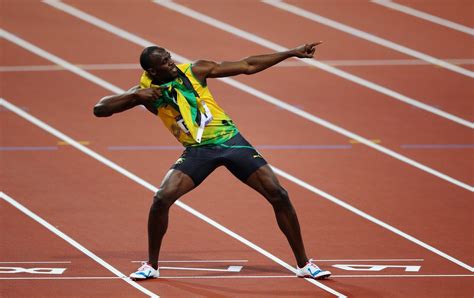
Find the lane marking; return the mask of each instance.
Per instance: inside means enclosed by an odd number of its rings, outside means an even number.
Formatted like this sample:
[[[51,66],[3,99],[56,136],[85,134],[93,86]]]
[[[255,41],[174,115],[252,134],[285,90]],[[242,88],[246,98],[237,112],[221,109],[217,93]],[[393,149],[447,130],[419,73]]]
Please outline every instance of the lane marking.
[[[318,60],[321,62],[333,66],[408,66],[431,65],[431,64],[421,60],[413,59],[367,59],[351,60],[343,59],[341,60]],[[51,64],[52,65],[32,65],[10,66],[0,66],[0,72],[27,72],[36,71],[40,72],[53,71],[66,71],[68,70],[60,66]],[[76,66],[85,70],[141,70],[141,66],[136,63],[113,63],[111,64],[73,64]],[[273,67],[308,67],[308,65],[297,60],[287,60],[281,62]],[[442,59],[445,61],[453,64],[462,65],[470,65],[474,64],[474,59]]]
[[[468,190],[474,193],[474,187],[413,160],[394,151],[374,143],[363,137],[331,123],[321,118],[315,116],[281,100],[248,86],[235,80],[227,78],[222,78],[218,80],[223,82],[247,93],[286,110],[299,116],[352,139],[359,141],[367,146],[428,173],[456,185]],[[93,25],[103,29],[113,34],[131,42],[145,47],[153,45],[151,42],[137,36],[66,4],[57,1],[43,0],[43,2]],[[8,34],[9,40],[42,57],[69,69],[82,77],[82,73],[88,73],[83,77],[101,86],[102,79],[94,80],[93,75],[75,67],[69,67],[70,63],[51,54],[9,33],[2,30],[0,32],[4,35]],[[176,61],[186,61],[187,59],[175,53],[171,53]],[[462,120],[463,124],[474,129],[474,123]],[[110,86],[102,86],[115,93],[121,93],[125,91],[113,86],[121,92],[113,91]],[[430,107],[420,103],[419,105],[413,104],[423,109]],[[310,60],[315,63],[327,66],[315,60]],[[54,60],[47,58],[49,57],[54,58]]]
[[[405,272],[418,272],[421,268],[421,266],[415,265],[389,265],[369,264],[371,265],[363,264],[333,264],[332,267],[348,271],[380,271],[384,270],[388,268],[403,268]]]
[[[28,113],[20,109],[3,98],[0,98],[0,104],[24,119],[46,131],[54,136],[67,142],[80,151],[93,158],[130,179],[155,193],[158,189],[153,185],[129,171],[101,155],[79,143],[75,140]],[[228,235],[251,248],[290,271],[296,274],[296,269],[292,266],[270,253],[264,249],[229,229],[179,200],[177,200],[174,204]],[[312,279],[305,278],[305,280],[326,291],[338,297],[347,297],[322,283]],[[129,280],[133,285],[137,283],[135,283]]]
[[[176,270],[195,271],[201,271],[230,272],[239,272],[242,270],[243,266],[227,266],[229,267],[225,269],[211,268],[189,267],[174,267],[164,266],[160,266],[159,269],[162,270]]]
[[[284,2],[279,0],[262,0],[262,2],[272,6],[310,20],[344,32],[357,37],[379,45],[399,52],[428,62],[432,64],[452,71],[471,78],[474,78],[474,72],[447,62],[426,54],[404,46],[380,37],[333,20],[293,5]]]
[[[57,145],[62,146],[68,146],[71,145],[66,142],[62,141],[59,141],[58,140]],[[90,142],[88,141],[79,141],[77,142],[83,145],[90,145]]]
[[[89,250],[67,235],[33,212],[18,202],[14,199],[3,192],[0,192],[0,196],[3,200],[7,202],[44,227],[83,253],[108,270],[118,277],[123,279],[126,282],[138,290],[150,297],[160,297],[155,294],[137,283],[130,280],[121,272],[117,269]],[[0,103],[4,106],[4,99],[0,99]],[[17,108],[21,112],[26,114],[27,113]]]
[[[0,274],[16,274],[20,273],[37,274],[51,274],[60,275],[64,273],[67,269],[68,268],[34,268],[14,267],[0,267]]]
[[[445,27],[465,33],[474,36],[474,29],[448,20],[437,16],[435,16],[419,10],[403,5],[397,3],[389,0],[370,0],[374,3],[397,11],[429,21]]]
[[[159,260],[159,263],[235,263],[235,262],[239,263],[244,262],[248,262],[248,260],[163,260],[165,261]],[[143,261],[130,261],[133,263],[141,263],[145,261]]]
[[[408,149],[469,149],[474,148],[474,144],[403,144],[402,143],[401,148]]]
[[[327,193],[277,168],[272,167],[275,173],[312,192],[319,195],[336,204],[378,225],[383,227],[404,238],[419,245],[460,266],[474,273],[474,268],[455,258],[384,222]],[[0,105],[4,106],[25,119],[56,136],[70,143],[79,150],[87,154],[138,183],[153,191],[157,191],[157,188],[135,175],[102,156],[84,146],[62,133],[17,107],[4,99],[0,99]],[[232,236],[263,254],[270,254],[267,257],[273,260],[294,273],[296,269],[291,266],[257,246],[252,247],[253,243],[233,232],[201,213],[178,200],[176,204],[182,208],[214,226],[224,232]],[[53,56],[55,61],[62,63],[66,67],[70,67],[69,63],[5,31],[0,29],[1,35],[18,44],[26,49],[47,59],[46,57]],[[105,88],[114,88],[122,90],[107,82],[107,85],[101,85],[102,79],[97,81],[92,80],[95,76],[86,72],[87,74],[86,78],[97,84]],[[73,73],[80,74],[86,71],[71,67]],[[363,139],[365,143],[372,147],[377,146],[382,147],[367,140]],[[316,285],[321,287],[324,284],[318,283]],[[357,136],[357,140],[363,140]],[[313,280],[307,280],[310,282],[316,282]]]
[[[388,96],[392,98],[439,116],[470,128],[474,128],[474,123],[429,105],[421,102],[390,89],[346,72],[313,59],[300,59],[298,61],[315,67],[370,89]],[[287,51],[289,49],[251,33],[240,29],[179,4],[166,1],[154,1],[155,3],[192,18],[216,28],[227,32],[272,50],[277,51]],[[46,3],[55,3],[50,5],[58,6],[57,8],[65,11],[70,14],[77,13],[66,11],[65,4],[50,0]],[[177,61],[184,57],[171,53],[174,56],[178,57]],[[108,31],[120,36],[120,32],[116,32]],[[221,79],[225,81],[229,79]],[[127,37],[122,37],[126,39]]]
[[[380,144],[381,142],[381,140],[379,139],[371,139],[368,141],[374,142],[372,143]],[[350,142],[348,143],[355,144],[360,144],[360,142],[356,140],[352,139],[348,141]]]
[[[405,275],[332,275],[332,277],[337,278],[428,278],[451,277],[474,277],[474,274],[425,274],[421,275],[415,274],[407,274]],[[224,275],[220,276],[162,276],[158,279],[224,279],[267,279],[290,278],[299,278],[294,275],[267,275],[247,276]],[[4,278],[0,277],[0,280],[90,280],[88,279],[96,280],[119,279],[121,277],[6,277]]]
[[[338,149],[350,149],[353,147],[350,145],[332,145],[327,145],[253,145],[256,149],[279,150],[315,150]],[[154,146],[150,145],[148,146],[111,146],[107,147],[108,150],[113,151],[153,151],[158,150],[156,151],[181,150],[185,148],[182,146]]]
[[[17,262],[10,261],[6,262],[0,262],[0,264],[69,264],[73,262],[69,261],[21,261]]]
[[[404,261],[424,261],[424,259],[317,259],[319,260],[315,260],[315,262],[329,262],[348,261],[356,262],[361,261],[387,261],[391,262]]]
[[[58,147],[54,146],[0,146],[0,151],[53,151],[58,150]]]

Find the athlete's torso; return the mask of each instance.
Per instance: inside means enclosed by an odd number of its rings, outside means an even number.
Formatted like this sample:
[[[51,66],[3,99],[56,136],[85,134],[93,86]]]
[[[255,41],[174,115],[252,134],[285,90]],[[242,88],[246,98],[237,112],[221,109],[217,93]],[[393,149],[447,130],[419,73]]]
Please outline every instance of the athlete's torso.
[[[171,105],[161,105],[158,110],[158,116],[171,133],[176,137],[179,142],[185,146],[199,146],[216,144],[220,144],[228,140],[238,133],[238,131],[231,119],[216,102],[207,85],[203,86],[194,76],[192,72],[192,63],[176,65],[185,75],[189,80],[198,95],[198,100],[204,101],[205,104],[209,109],[212,115],[212,120],[206,126],[203,132],[200,144],[195,140],[187,130],[180,113],[176,108]],[[141,88],[148,88],[151,84],[151,80],[146,72],[142,76],[140,83]],[[179,77],[177,80],[181,80]]]

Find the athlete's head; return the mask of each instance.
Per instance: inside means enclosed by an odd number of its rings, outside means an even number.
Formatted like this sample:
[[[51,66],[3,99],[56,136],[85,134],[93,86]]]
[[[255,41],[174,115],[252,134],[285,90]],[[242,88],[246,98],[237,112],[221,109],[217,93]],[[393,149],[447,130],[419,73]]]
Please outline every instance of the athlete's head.
[[[152,78],[164,83],[175,79],[178,75],[178,70],[174,62],[171,57],[170,53],[163,48],[155,46],[151,46],[144,49],[140,56],[140,63],[142,68],[149,73]]]

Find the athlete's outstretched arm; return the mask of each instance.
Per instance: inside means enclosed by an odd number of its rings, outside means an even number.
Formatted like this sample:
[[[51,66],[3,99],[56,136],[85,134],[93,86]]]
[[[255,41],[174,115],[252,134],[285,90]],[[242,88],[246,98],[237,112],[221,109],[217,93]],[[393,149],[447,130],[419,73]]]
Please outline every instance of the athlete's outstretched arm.
[[[112,115],[116,113],[119,113],[132,108],[138,105],[144,105],[151,113],[157,114],[158,112],[156,108],[153,104],[154,101],[161,96],[161,88],[150,88],[140,89],[139,86],[135,86],[130,89],[124,93],[115,95],[110,95],[102,98],[94,107],[94,115],[98,117],[107,117]]]
[[[316,46],[323,42],[317,42],[300,46],[291,50],[263,55],[251,56],[238,61],[215,63],[217,62],[201,60],[194,63],[192,69],[197,78],[203,82],[208,78],[214,78],[232,76],[242,74],[246,74],[248,75],[256,73],[268,68],[284,60],[292,57],[303,58],[312,58],[316,50]]]

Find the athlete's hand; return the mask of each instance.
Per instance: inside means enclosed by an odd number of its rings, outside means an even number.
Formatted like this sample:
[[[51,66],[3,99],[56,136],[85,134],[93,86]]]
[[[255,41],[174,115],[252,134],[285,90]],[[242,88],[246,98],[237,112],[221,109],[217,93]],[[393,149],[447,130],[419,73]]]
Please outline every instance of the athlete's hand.
[[[146,106],[146,105],[153,104],[158,98],[162,96],[162,92],[163,88],[159,87],[153,87],[149,88],[139,89],[134,92],[138,99],[140,103]]]
[[[317,46],[322,43],[322,41],[318,41],[318,42],[302,45],[292,50],[292,54],[294,57],[303,58],[311,58],[313,57]]]

